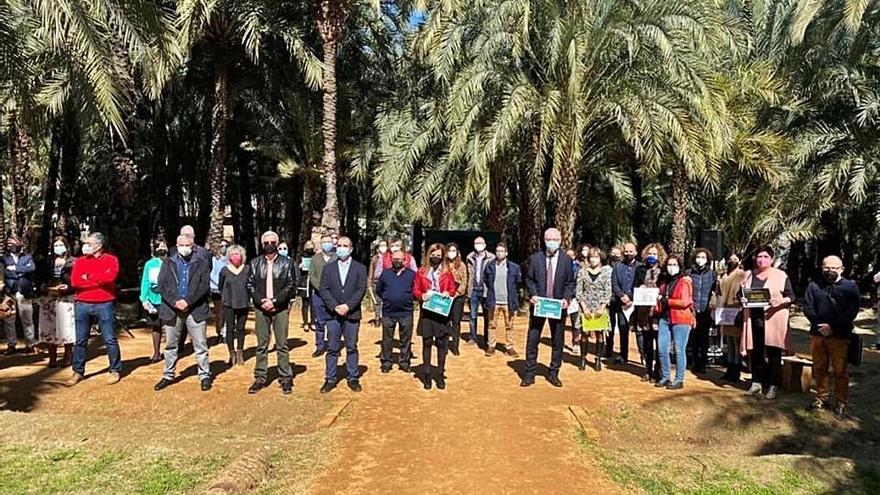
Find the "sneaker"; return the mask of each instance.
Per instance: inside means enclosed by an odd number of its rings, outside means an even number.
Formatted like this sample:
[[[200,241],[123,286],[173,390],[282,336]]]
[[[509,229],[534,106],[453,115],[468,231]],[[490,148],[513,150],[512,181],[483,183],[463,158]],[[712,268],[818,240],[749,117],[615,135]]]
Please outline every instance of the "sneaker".
[[[205,392],[211,390],[212,386],[212,379],[210,378],[205,378],[201,380],[201,384],[200,385],[201,391]]]
[[[835,409],[833,413],[834,420],[842,421],[846,419],[848,415],[847,416],[846,406],[840,403]]]
[[[683,382],[678,381],[668,384],[667,386],[667,390],[680,390],[684,388]]]
[[[106,381],[107,380],[107,385],[111,385],[115,384],[119,382],[121,378],[119,373],[118,372],[110,371],[108,374]]]
[[[265,380],[261,378],[256,378],[253,382],[248,389],[248,394],[252,395],[257,393],[264,388],[265,388],[266,384]]]
[[[828,409],[829,405],[827,401],[817,398],[808,406],[808,410],[819,411],[817,410]]]
[[[361,392],[363,389],[358,380],[352,380],[347,382],[348,386],[352,391],[357,392]]]
[[[778,387],[776,386],[770,386],[764,396],[765,399],[772,400],[776,399],[777,395],[777,391]]]
[[[485,351],[485,355],[486,357],[490,357],[494,356],[495,352],[495,348],[494,347],[490,347]]]
[[[292,379],[283,379],[285,380],[281,380],[280,379],[282,392],[284,395],[288,395],[292,393],[292,389],[293,387]]]
[[[656,382],[654,385],[657,388],[662,388],[666,387],[670,384],[670,380],[664,379]]]
[[[512,358],[518,358],[519,356],[519,354],[512,348],[508,348],[507,351],[507,355]]]
[[[65,383],[66,386],[70,387],[74,386],[83,380],[84,380],[84,376],[78,373],[74,372],[73,374]]]
[[[761,384],[759,383],[752,383],[752,384],[749,390],[745,392],[746,397],[747,396],[752,396],[761,395],[763,392],[763,388]]]

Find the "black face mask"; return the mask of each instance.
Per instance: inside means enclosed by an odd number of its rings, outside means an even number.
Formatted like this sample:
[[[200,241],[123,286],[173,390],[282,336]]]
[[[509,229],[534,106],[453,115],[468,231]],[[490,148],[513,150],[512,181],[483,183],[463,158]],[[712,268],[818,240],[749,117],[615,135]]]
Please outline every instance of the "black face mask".
[[[264,243],[263,246],[263,251],[267,254],[273,254],[277,252],[278,247],[277,243],[273,243],[269,242],[271,243]]]
[[[830,270],[825,270],[824,272],[823,270],[823,275],[826,281],[830,283],[834,283],[838,280],[838,275],[836,271]]]
[[[308,249],[304,251],[305,256],[309,256],[310,257],[314,255],[315,253],[316,252],[312,249]]]
[[[430,257],[430,264],[434,267],[436,267],[440,265],[442,258],[440,257]]]
[[[635,258],[635,255],[629,254],[625,254],[624,256],[624,260],[628,263],[632,262]]]
[[[613,263],[619,262],[621,259],[621,257],[619,256],[610,256],[610,261]]]
[[[157,249],[156,252],[156,256],[161,257],[167,256],[168,252],[168,250],[166,249]]]
[[[392,267],[394,270],[398,270],[402,269],[404,265],[403,261],[398,261],[394,260],[393,262],[392,260]]]
[[[734,270],[735,269],[739,266],[739,263],[738,262],[728,261],[727,265],[727,269],[730,271]]]

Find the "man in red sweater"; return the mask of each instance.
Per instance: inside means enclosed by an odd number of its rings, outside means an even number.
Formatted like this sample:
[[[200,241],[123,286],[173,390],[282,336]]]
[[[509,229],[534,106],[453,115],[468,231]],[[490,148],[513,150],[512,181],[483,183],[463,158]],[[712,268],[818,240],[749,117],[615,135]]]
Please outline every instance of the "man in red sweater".
[[[97,320],[108,353],[109,365],[108,384],[115,384],[120,380],[121,364],[121,357],[114,326],[114,305],[116,297],[115,285],[119,270],[118,258],[104,251],[104,236],[96,231],[88,237],[82,248],[83,255],[74,262],[71,275],[71,284],[75,292],[75,314],[76,336],[72,365],[73,375],[67,382],[68,386],[73,386],[84,378],[88,339],[93,321]]]

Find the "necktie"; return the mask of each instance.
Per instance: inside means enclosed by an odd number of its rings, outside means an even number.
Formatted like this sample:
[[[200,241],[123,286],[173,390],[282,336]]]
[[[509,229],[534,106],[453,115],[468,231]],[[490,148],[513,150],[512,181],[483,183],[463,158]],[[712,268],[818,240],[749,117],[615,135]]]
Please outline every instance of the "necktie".
[[[270,299],[274,299],[274,282],[273,269],[274,261],[267,259],[267,267],[266,290],[266,298]]]
[[[553,297],[553,288],[554,276],[552,266],[552,257],[547,257],[546,282],[546,297]]]

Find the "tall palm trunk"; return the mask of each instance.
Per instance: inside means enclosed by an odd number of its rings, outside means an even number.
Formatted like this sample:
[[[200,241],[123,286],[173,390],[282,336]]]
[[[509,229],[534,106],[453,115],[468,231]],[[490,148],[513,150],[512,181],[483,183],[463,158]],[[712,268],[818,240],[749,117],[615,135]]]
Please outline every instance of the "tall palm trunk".
[[[62,150],[60,166],[60,181],[58,203],[58,221],[56,227],[56,235],[65,235],[72,241],[78,234],[78,227],[73,219],[73,208],[75,196],[77,173],[77,166],[80,150],[80,130],[75,113],[71,108],[64,111],[62,134]]]
[[[322,172],[326,188],[324,205],[321,225],[326,229],[338,232],[340,226],[335,148],[336,144],[336,121],[337,85],[335,67],[337,47],[346,21],[348,17],[351,0],[318,0],[318,16],[317,21],[318,29],[323,45],[323,114],[322,125],[323,149]]]
[[[110,243],[119,259],[121,282],[127,286],[134,283],[137,274],[138,232],[137,189],[138,177],[131,149],[123,143],[121,139],[113,139],[113,155],[111,159],[111,170],[113,174],[114,193],[113,208],[111,213],[110,236]]]
[[[523,259],[540,248],[540,237],[545,218],[543,191],[543,176],[536,177],[531,173],[534,159],[540,151],[540,126],[535,126],[531,132],[532,150],[532,162],[521,164],[518,179],[520,205],[519,206],[519,258]]]
[[[57,197],[57,183],[59,174],[63,139],[63,120],[59,117],[54,120],[52,125],[49,155],[49,167],[47,171],[42,213],[41,226],[34,253],[38,262],[48,254],[52,225],[52,218],[55,212],[55,205]]]
[[[562,167],[559,174],[561,186],[556,188],[554,192],[554,196],[556,200],[556,218],[557,228],[561,231],[562,245],[574,249],[574,229],[576,221],[576,214],[578,194],[578,172],[577,168],[573,163],[558,164]]]
[[[681,165],[673,166],[672,185],[672,237],[670,245],[670,250],[671,254],[683,255],[686,247],[687,227],[687,213],[689,202],[689,183],[686,173]]]
[[[27,227],[27,194],[30,181],[30,137],[25,129],[17,119],[14,113],[10,116],[9,145],[11,166],[9,172],[12,194],[12,205],[11,228],[12,232],[19,236],[23,236]]]
[[[489,177],[490,195],[489,209],[486,221],[486,228],[495,232],[502,232],[504,229],[504,213],[506,209],[505,198],[505,182],[506,176],[502,170],[492,170]]]
[[[312,231],[315,221],[315,206],[316,188],[315,179],[304,175],[303,180],[302,212],[300,229],[298,242],[298,246],[302,246],[307,241],[312,240]]]
[[[239,198],[241,206],[240,211],[240,220],[241,232],[238,234],[248,256],[253,257],[257,255],[256,236],[254,222],[254,210],[252,202],[252,196],[249,165],[250,167],[250,156],[247,151],[238,147],[236,150],[239,178],[238,185],[240,194]]]
[[[207,242],[208,246],[216,246],[222,241],[225,209],[227,146],[226,148],[227,130],[228,70],[225,46],[221,45],[215,51],[215,76],[214,103],[212,115],[211,174],[210,226]]]

